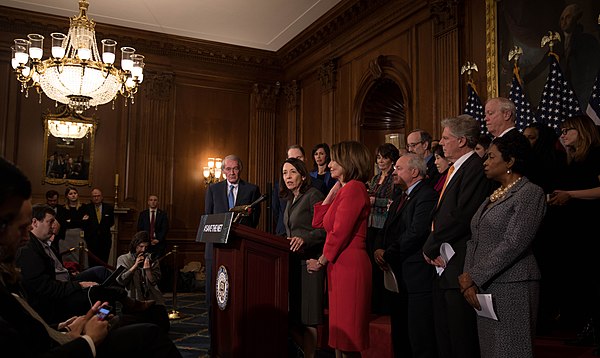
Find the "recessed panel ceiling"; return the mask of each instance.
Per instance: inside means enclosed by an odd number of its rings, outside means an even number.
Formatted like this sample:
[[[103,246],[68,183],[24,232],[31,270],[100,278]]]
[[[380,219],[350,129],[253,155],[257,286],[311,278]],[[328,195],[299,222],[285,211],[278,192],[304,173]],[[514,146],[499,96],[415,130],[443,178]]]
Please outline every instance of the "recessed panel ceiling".
[[[88,16],[96,22],[220,42],[274,51],[280,48],[342,0],[158,0],[89,0],[90,4]],[[0,5],[61,16],[72,17],[78,13],[78,0],[1,0]]]

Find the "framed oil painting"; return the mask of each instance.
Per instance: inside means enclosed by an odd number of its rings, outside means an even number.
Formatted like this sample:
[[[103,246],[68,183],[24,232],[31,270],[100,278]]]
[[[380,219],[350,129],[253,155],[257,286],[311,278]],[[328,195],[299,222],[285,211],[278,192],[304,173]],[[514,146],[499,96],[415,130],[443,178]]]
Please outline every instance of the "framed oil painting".
[[[486,0],[486,50],[488,98],[499,96],[508,97],[513,73],[513,64],[508,59],[509,52],[515,45],[523,48],[523,54],[519,61],[520,71],[525,91],[532,105],[537,108],[548,74],[548,46],[541,48],[541,39],[551,31],[560,34],[561,40],[553,49],[558,56],[562,71],[574,90],[582,108],[586,108],[597,73],[600,69],[600,0]]]
[[[87,117],[71,112],[65,106],[60,113],[54,114],[48,111],[43,115],[44,135],[43,160],[42,164],[43,172],[43,182],[51,184],[81,185],[91,185],[92,180],[94,156],[94,138],[97,122],[94,117]]]

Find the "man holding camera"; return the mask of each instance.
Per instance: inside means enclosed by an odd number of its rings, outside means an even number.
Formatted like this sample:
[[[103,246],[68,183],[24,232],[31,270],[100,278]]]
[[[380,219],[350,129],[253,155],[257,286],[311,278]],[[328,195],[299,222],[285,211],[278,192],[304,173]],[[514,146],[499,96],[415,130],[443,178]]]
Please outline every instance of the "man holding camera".
[[[126,270],[121,273],[117,278],[117,282],[125,287],[130,298],[139,301],[152,300],[156,302],[155,306],[144,313],[146,320],[155,323],[168,332],[170,325],[164,299],[162,294],[158,287],[161,275],[160,266],[157,261],[152,259],[149,249],[151,242],[148,232],[144,231],[138,231],[130,242],[129,253],[123,254],[117,258],[117,267],[124,266]]]

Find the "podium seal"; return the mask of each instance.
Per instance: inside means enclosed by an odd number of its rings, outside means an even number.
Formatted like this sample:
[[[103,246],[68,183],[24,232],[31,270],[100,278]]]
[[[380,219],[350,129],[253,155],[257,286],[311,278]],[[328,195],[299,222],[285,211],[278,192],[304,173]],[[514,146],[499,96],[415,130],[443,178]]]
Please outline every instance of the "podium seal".
[[[225,266],[221,265],[218,270],[216,277],[216,299],[218,306],[220,310],[224,310],[227,306],[229,291],[229,279],[227,270]]]

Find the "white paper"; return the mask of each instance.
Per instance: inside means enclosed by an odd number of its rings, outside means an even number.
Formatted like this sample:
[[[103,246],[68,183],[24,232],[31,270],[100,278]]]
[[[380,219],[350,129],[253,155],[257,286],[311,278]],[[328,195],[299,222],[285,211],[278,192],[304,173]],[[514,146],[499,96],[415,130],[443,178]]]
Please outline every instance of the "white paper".
[[[455,252],[449,243],[443,243],[440,247],[440,255],[446,264],[450,261],[450,259],[454,256]],[[436,266],[436,270],[438,275],[441,276],[445,268]]]
[[[391,269],[384,271],[384,287],[388,290],[394,292],[399,293],[399,289],[397,281],[395,275]]]
[[[478,315],[484,317],[492,319],[497,321],[498,319],[493,307],[492,296],[491,294],[477,294],[477,298],[479,302],[481,309],[481,311],[475,310]]]

